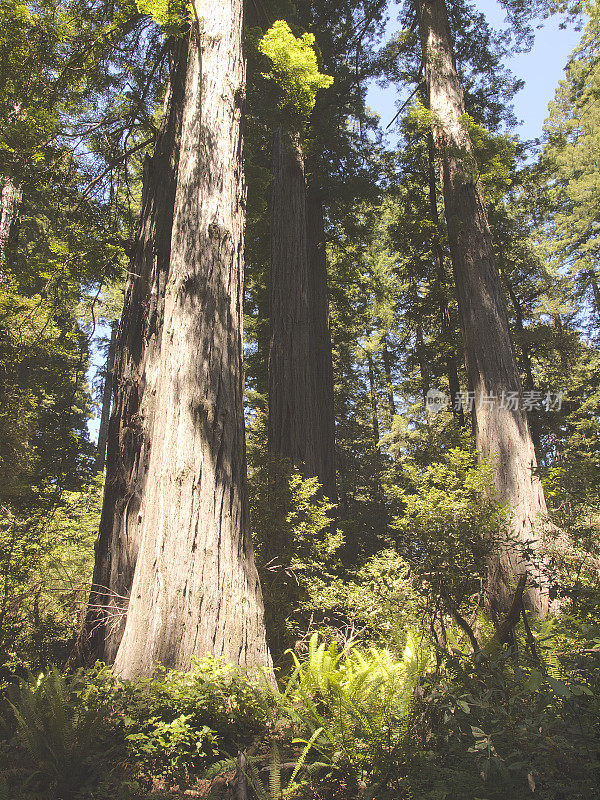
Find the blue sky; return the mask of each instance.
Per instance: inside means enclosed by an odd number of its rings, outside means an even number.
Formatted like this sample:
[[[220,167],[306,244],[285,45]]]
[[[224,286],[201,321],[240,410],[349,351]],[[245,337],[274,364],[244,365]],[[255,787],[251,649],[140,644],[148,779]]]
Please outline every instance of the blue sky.
[[[563,30],[559,28],[559,19],[555,17],[545,22],[536,33],[535,43],[531,51],[511,58],[507,65],[517,77],[525,80],[525,86],[516,96],[514,105],[517,118],[523,122],[517,130],[521,138],[527,140],[537,138],[541,135],[543,123],[547,115],[548,103],[553,98],[556,87],[561,78],[570,53],[578,43],[580,34],[571,28]],[[384,90],[372,84],[367,99],[369,106],[380,115],[384,128],[394,116],[396,93],[393,87]],[[477,7],[484,12],[490,23],[498,29],[504,26],[505,13],[497,0],[478,0]],[[395,20],[396,12],[392,9],[390,22],[388,26],[389,31],[393,32],[397,27]]]

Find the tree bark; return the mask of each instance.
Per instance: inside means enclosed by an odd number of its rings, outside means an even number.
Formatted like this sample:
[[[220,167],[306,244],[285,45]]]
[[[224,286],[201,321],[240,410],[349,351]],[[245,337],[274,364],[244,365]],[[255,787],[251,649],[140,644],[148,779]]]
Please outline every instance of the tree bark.
[[[246,470],[243,407],[242,333],[244,191],[240,121],[245,72],[242,51],[242,0],[216,3],[211,0],[194,0],[195,20],[189,42],[169,270],[165,298],[152,444],[140,510],[141,536],[124,632],[115,660],[115,672],[126,678],[152,674],[157,662],[176,668],[188,668],[191,657],[211,654],[247,668],[271,666],[266,640],[262,599],[250,536],[245,479]]]
[[[275,133],[273,141],[273,179],[271,201],[271,246],[270,313],[271,336],[269,360],[269,449],[274,456],[288,460],[308,477],[319,475],[314,376],[311,327],[313,323],[310,292],[308,248],[306,192],[303,155],[299,144],[280,128]]]
[[[82,660],[100,659],[110,663],[114,660],[122,637],[141,534],[142,520],[140,509],[146,483],[153,433],[164,311],[164,297],[170,263],[171,241],[187,60],[187,43],[181,39],[173,48],[170,82],[164,113],[153,156],[145,161],[141,213],[125,295],[124,307],[119,327],[114,372],[114,402],[109,424],[106,458],[106,478],[99,534],[95,548],[95,563],[92,589],[80,650]]]
[[[382,345],[382,355],[385,372],[388,397],[388,404],[390,419],[390,426],[391,428],[396,411],[393,383],[392,370],[392,360],[388,345],[387,335],[384,335]]]
[[[309,186],[306,197],[307,209],[307,229],[309,300],[311,315],[312,359],[315,422],[318,427],[316,436],[317,474],[322,485],[324,495],[335,503],[337,497],[336,486],[334,389],[332,355],[332,347],[329,316],[329,297],[327,279],[327,261],[323,205],[318,190],[314,187]]]
[[[506,404],[484,402],[493,394],[500,398],[503,392],[521,392],[520,380],[510,339],[508,324],[484,201],[477,183],[475,160],[469,134],[464,122],[465,104],[455,64],[445,2],[441,0],[419,0],[419,23],[429,91],[435,149],[440,165],[446,218],[461,321],[467,374],[476,398],[475,432],[478,450],[482,458],[495,460],[495,484],[499,500],[508,506],[510,513],[510,531],[494,550],[489,567],[487,602],[492,618],[499,619],[510,611],[516,583],[521,575],[528,574],[531,582],[523,597],[526,607],[541,614],[547,611],[548,599],[537,553],[540,545],[540,529],[547,512],[543,489],[537,476],[535,451],[522,403],[515,409]],[[534,550],[531,558],[522,550],[526,544]]]
[[[19,210],[22,198],[22,189],[14,183],[11,179],[0,176],[0,184],[1,188],[0,201],[0,271],[6,261],[8,246],[16,240],[18,230],[19,218]]]
[[[465,423],[464,412],[457,400],[460,393],[460,384],[458,375],[457,360],[452,343],[454,332],[447,300],[444,264],[444,255],[438,237],[440,223],[437,204],[437,194],[435,174],[435,152],[433,134],[429,131],[428,138],[428,165],[430,217],[436,232],[434,244],[434,250],[436,266],[438,298],[442,335],[447,351],[445,359],[453,414],[462,427]]]
[[[113,389],[113,378],[118,326],[118,321],[116,320],[111,323],[111,332],[105,368],[104,381],[102,392],[102,404],[100,421],[94,466],[94,471],[98,473],[103,471],[105,465],[109,423]]]

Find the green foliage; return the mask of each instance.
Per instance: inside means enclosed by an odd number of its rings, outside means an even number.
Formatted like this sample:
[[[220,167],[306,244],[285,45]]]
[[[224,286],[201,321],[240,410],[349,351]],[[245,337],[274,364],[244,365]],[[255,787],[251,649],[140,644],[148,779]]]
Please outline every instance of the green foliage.
[[[266,417],[259,412],[249,427],[249,477],[252,532],[264,600],[268,634],[272,652],[277,659],[306,629],[306,611],[316,583],[330,577],[335,566],[337,552],[342,544],[342,535],[332,524],[331,513],[335,506],[321,494],[321,488],[317,478],[303,478],[299,471],[271,456],[266,445]]]
[[[403,511],[393,522],[399,535],[398,548],[414,571],[430,586],[434,595],[444,597],[457,606],[480,589],[486,566],[486,554],[504,529],[505,515],[495,498],[492,483],[493,472],[491,464],[478,463],[476,454],[470,450],[451,448],[442,458],[424,468],[409,458],[403,462],[404,487],[397,487],[397,498]]]
[[[271,77],[280,87],[281,95],[280,106],[293,114],[302,124],[307,122],[314,107],[318,90],[328,88],[333,82],[333,77],[319,72],[316,54],[314,48],[315,38],[313,34],[305,33],[300,37],[295,37],[286,21],[278,19],[264,35],[258,44],[258,50],[272,62],[272,68],[269,74],[263,77]]]
[[[581,655],[582,642],[573,649],[573,639],[565,651],[540,625],[534,653],[528,652],[526,639],[518,638],[522,654],[519,658],[502,656],[489,660],[483,657],[467,658],[456,653],[448,659],[442,674],[427,676],[419,706],[423,713],[422,752],[414,764],[413,787],[420,797],[453,800],[495,799],[508,796],[517,800],[534,795],[549,800],[565,797],[581,798],[593,796],[599,775],[598,744],[600,733],[597,722],[600,699],[597,656]]]
[[[369,787],[368,796],[384,797],[389,788],[399,790],[405,783],[399,774],[394,774],[403,757],[409,732],[414,689],[431,663],[431,656],[428,646],[416,631],[409,631],[403,657],[397,660],[386,650],[373,648],[365,652],[351,645],[341,650],[334,644],[318,643],[318,632],[312,635],[306,659],[302,662],[294,655],[295,668],[283,693],[283,707],[299,731],[305,735],[297,741],[316,750],[319,759],[313,764],[323,780],[340,782],[351,795],[362,787]]]
[[[264,692],[265,681],[250,681],[233,667],[211,658],[194,661],[188,672],[159,669],[154,678],[140,681],[133,685],[120,685],[127,751],[144,774],[165,776],[172,782],[184,781],[224,755],[242,749],[249,744],[255,736],[263,731],[268,721],[271,708]]]
[[[156,23],[172,32],[178,29],[186,18],[191,7],[192,3],[187,0],[136,0],[136,4],[140,13],[151,16]]]
[[[1,745],[7,763],[3,767],[5,779],[13,780],[17,777],[22,789],[35,793],[43,790],[46,797],[61,800],[85,796],[90,789],[110,783],[110,772],[115,769],[121,740],[114,736],[116,725],[111,717],[112,705],[109,698],[98,693],[93,682],[70,685],[56,670],[52,669],[47,673],[14,686],[8,690]]]
[[[256,736],[264,733],[274,707],[274,701],[264,681],[249,679],[229,665],[208,657],[193,663],[191,670],[185,673],[161,669],[153,679],[125,683],[119,680],[103,665],[64,678],[55,670],[8,688],[0,746],[9,764],[0,776],[16,788],[22,786],[33,792],[44,788],[56,800],[89,797],[105,797],[118,786],[151,786],[156,778],[169,785],[190,783],[212,764],[227,754],[249,746]]]
[[[51,663],[64,662],[69,654],[79,630],[82,606],[88,595],[93,565],[93,546],[97,533],[102,499],[103,479],[97,478],[85,491],[65,492],[48,507],[41,506],[37,514],[21,519],[13,514],[6,514],[0,524],[0,564],[3,576],[3,592],[1,601],[0,654],[3,674],[22,674],[24,669],[37,670]]]

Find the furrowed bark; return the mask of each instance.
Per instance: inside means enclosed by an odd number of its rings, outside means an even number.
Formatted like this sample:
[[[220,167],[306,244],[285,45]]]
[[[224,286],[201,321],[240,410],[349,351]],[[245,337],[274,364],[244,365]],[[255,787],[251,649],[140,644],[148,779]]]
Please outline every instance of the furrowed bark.
[[[303,151],[296,137],[279,128],[273,137],[273,178],[271,204],[270,346],[269,363],[269,450],[277,458],[289,461],[307,477],[318,477],[325,497],[336,500],[335,434],[332,357],[329,318],[326,253],[323,206],[319,192],[314,186],[307,189]]]
[[[475,436],[480,457],[495,460],[495,485],[500,501],[507,504],[510,514],[510,533],[495,548],[490,562],[487,595],[488,608],[493,618],[502,620],[510,610],[515,585],[524,573],[531,580],[523,598],[526,608],[544,615],[549,605],[538,554],[541,530],[547,511],[543,490],[536,472],[535,450],[522,403],[517,408],[485,401],[493,395],[500,399],[503,392],[521,392],[520,380],[510,338],[508,324],[484,201],[477,180],[472,144],[464,122],[465,104],[454,60],[445,0],[419,0],[419,23],[429,92],[435,150],[440,165],[446,218],[461,321],[467,374],[476,398]],[[523,551],[529,546],[531,555]]]
[[[319,463],[316,425],[315,388],[312,358],[312,317],[308,254],[306,192],[303,154],[298,142],[280,128],[275,132],[273,140],[273,178],[271,202],[270,351],[269,358],[269,450],[275,457],[288,460],[308,477],[319,475]]]
[[[191,657],[211,654],[243,667],[271,667],[266,641],[262,598],[250,538],[245,479],[242,350],[242,307],[244,195],[240,125],[245,73],[242,52],[242,1],[215,3],[211,0],[195,0],[195,25],[189,43],[169,271],[166,288],[151,452],[140,510],[141,536],[124,633],[115,660],[115,672],[126,678],[152,674],[158,661],[173,668],[188,668]]]
[[[187,44],[182,39],[174,45],[170,84],[163,118],[152,158],[146,158],[140,221],[126,289],[124,307],[119,327],[114,370],[114,398],[108,433],[104,498],[96,551],[92,590],[80,649],[84,660],[97,658],[110,662],[114,660],[122,636],[142,529],[140,507],[146,483],[152,442],[164,312],[164,294],[169,272],[174,204],[178,166],[181,122],[187,58]]]
[[[16,185],[12,180],[6,177],[0,176],[0,184],[1,188],[0,199],[0,271],[6,260],[8,248],[12,242],[16,241],[19,225],[19,211],[22,198],[22,191],[21,187]]]
[[[324,495],[334,502],[336,498],[335,429],[332,347],[329,318],[329,298],[327,280],[327,261],[323,205],[318,190],[314,187],[309,186],[306,194],[307,214],[308,272],[311,319],[312,354],[315,423],[318,428],[316,436],[317,474],[322,485]]]

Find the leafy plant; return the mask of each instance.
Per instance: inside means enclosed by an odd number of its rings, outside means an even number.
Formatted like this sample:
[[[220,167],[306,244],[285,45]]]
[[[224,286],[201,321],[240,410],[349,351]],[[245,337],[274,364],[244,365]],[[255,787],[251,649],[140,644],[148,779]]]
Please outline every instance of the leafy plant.
[[[7,711],[3,719],[4,747],[13,739],[14,745],[9,750],[9,761],[22,777],[22,788],[34,791],[45,790],[49,796],[66,800],[80,796],[84,791],[104,781],[116,763],[119,741],[111,715],[110,705],[94,691],[93,685],[83,689],[78,698],[74,696],[65,680],[56,669],[52,669],[33,680],[25,681],[9,689],[7,703]]]
[[[298,730],[306,732],[307,736],[299,741],[318,752],[319,760],[313,764],[327,776],[343,780],[351,787],[367,786],[382,789],[398,778],[397,768],[402,756],[411,717],[414,688],[432,661],[429,647],[415,630],[408,633],[404,657],[398,661],[388,651],[372,648],[367,653],[352,645],[340,650],[336,644],[318,643],[318,633],[312,635],[306,660],[302,662],[293,654],[295,668],[283,693],[283,707]]]
[[[333,77],[320,73],[314,48],[315,38],[313,34],[305,33],[300,37],[295,37],[285,20],[277,20],[265,34],[258,44],[259,51],[272,62],[272,72],[264,77],[272,77],[280,87],[282,96],[281,105],[289,109],[303,121],[307,121],[315,104],[317,91],[330,86],[333,82]]]

